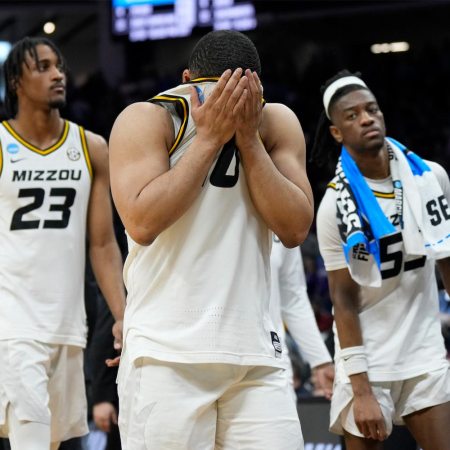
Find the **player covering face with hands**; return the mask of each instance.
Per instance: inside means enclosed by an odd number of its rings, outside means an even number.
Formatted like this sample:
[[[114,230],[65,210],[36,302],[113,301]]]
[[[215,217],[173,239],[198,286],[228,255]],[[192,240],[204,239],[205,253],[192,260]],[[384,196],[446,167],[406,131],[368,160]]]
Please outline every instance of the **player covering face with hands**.
[[[303,449],[300,425],[292,395],[283,372],[280,341],[269,313],[270,277],[269,264],[272,232],[288,247],[296,246],[305,238],[312,220],[312,194],[305,170],[305,147],[303,134],[296,116],[282,104],[263,104],[259,56],[252,42],[244,34],[228,31],[207,33],[196,45],[182,76],[182,84],[159,94],[149,100],[131,105],[119,115],[111,133],[112,195],[128,233],[130,251],[124,270],[128,294],[124,326],[124,350],[119,370],[118,383],[121,406],[119,421],[124,449],[170,448],[189,449],[239,448],[260,449],[264,446],[284,450]],[[174,409],[178,420],[173,420]]]

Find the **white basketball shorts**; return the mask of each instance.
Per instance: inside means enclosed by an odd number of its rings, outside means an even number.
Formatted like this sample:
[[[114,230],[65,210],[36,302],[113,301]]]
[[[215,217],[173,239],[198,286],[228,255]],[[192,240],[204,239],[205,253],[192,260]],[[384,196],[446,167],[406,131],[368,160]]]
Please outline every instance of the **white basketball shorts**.
[[[303,450],[303,440],[298,416],[289,385],[282,369],[267,367],[241,366],[215,363],[203,364],[168,363],[149,358],[128,359],[126,353],[122,357],[118,377],[119,397],[120,401],[119,424],[123,450],[228,450],[242,448],[249,450],[273,449],[282,450]]]
[[[371,382],[373,392],[379,403],[385,420],[387,433],[391,433],[393,424],[398,425],[404,425],[402,417],[420,410],[450,401],[450,370],[449,366],[405,380],[388,382]],[[355,436],[364,437],[359,431],[356,425],[353,412],[353,393],[351,383],[337,383],[334,387],[331,403],[330,420],[330,431],[343,435],[345,430]]]
[[[83,435],[88,433],[87,420],[87,409],[83,367],[83,349],[79,347],[48,344],[31,340],[0,340],[0,435],[7,438],[8,430],[6,411],[8,405],[13,408],[16,416],[19,420],[43,423],[51,425],[51,442],[58,442]]]

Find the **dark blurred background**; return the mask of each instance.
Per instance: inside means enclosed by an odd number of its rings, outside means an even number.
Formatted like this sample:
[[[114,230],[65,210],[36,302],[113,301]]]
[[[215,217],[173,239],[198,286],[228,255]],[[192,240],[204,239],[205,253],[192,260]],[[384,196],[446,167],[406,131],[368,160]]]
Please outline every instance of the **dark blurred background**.
[[[424,157],[435,159],[447,167],[450,159],[450,34],[450,0],[398,1],[316,1],[182,0],[160,0],[0,1],[0,40],[12,43],[26,35],[45,35],[44,24],[51,21],[56,29],[49,35],[63,51],[71,71],[69,102],[65,115],[108,138],[114,118],[128,103],[149,98],[164,89],[178,83],[193,45],[201,35],[215,27],[233,27],[244,30],[254,41],[261,55],[266,101],[285,103],[296,112],[303,126],[309,150],[321,107],[320,86],[340,69],[359,70],[377,97],[385,115],[389,133]],[[331,173],[309,166],[309,173],[318,203]],[[373,44],[402,42],[407,51],[383,53],[372,53]],[[386,51],[396,46],[386,45],[380,49]]]

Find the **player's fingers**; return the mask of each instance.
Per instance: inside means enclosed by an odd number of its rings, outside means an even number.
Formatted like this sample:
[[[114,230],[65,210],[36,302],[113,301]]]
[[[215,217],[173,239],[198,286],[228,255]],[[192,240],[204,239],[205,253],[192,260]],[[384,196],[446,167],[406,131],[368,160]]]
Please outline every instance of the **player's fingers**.
[[[356,425],[360,433],[365,437],[369,437],[370,433],[366,422],[364,421],[359,421],[355,420]]]
[[[376,440],[378,440],[377,428],[376,423],[370,422],[369,421],[367,429],[368,428],[367,434],[368,433],[367,437]]]
[[[248,90],[244,89],[238,101],[235,105],[232,112],[233,112],[233,116],[237,116],[239,115],[245,110],[247,97],[248,95]]]
[[[256,99],[260,97],[260,93],[258,84],[255,78],[255,72],[253,72],[249,69],[247,69],[246,72],[246,76],[248,77],[249,81],[249,86],[251,93],[252,98],[256,100]]]
[[[384,419],[381,419],[377,424],[377,434],[378,440],[383,441],[387,439],[388,435],[385,422]]]
[[[115,367],[119,365],[120,361],[120,356],[118,356],[113,359],[107,359],[105,360],[105,364],[109,367]]]
[[[221,76],[218,81],[216,85],[209,96],[208,97],[205,102],[206,103],[210,104],[216,102],[220,96],[221,96],[222,92],[227,84],[233,73],[231,69],[227,69]]]
[[[253,77],[257,85],[258,91],[262,99],[263,93],[263,87],[260,79],[256,71],[252,73],[253,75]]]
[[[229,98],[225,106],[225,111],[229,111],[233,113],[234,115],[234,109],[237,104],[241,98],[244,91],[244,90],[248,90],[248,80],[244,75],[239,81]]]
[[[221,93],[218,99],[217,98],[217,103],[223,107],[225,106],[239,84],[242,74],[242,68],[237,68],[232,74],[228,80]]]

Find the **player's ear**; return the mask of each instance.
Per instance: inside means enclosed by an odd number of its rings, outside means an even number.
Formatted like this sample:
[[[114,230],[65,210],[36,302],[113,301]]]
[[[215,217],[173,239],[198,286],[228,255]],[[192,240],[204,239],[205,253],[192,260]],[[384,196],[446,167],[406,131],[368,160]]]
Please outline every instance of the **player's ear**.
[[[337,126],[331,125],[329,128],[331,134],[337,143],[340,144],[343,142],[343,137],[341,132]]]
[[[190,69],[184,69],[184,70],[182,74],[182,82],[185,83],[191,81],[191,74],[189,70]]]

